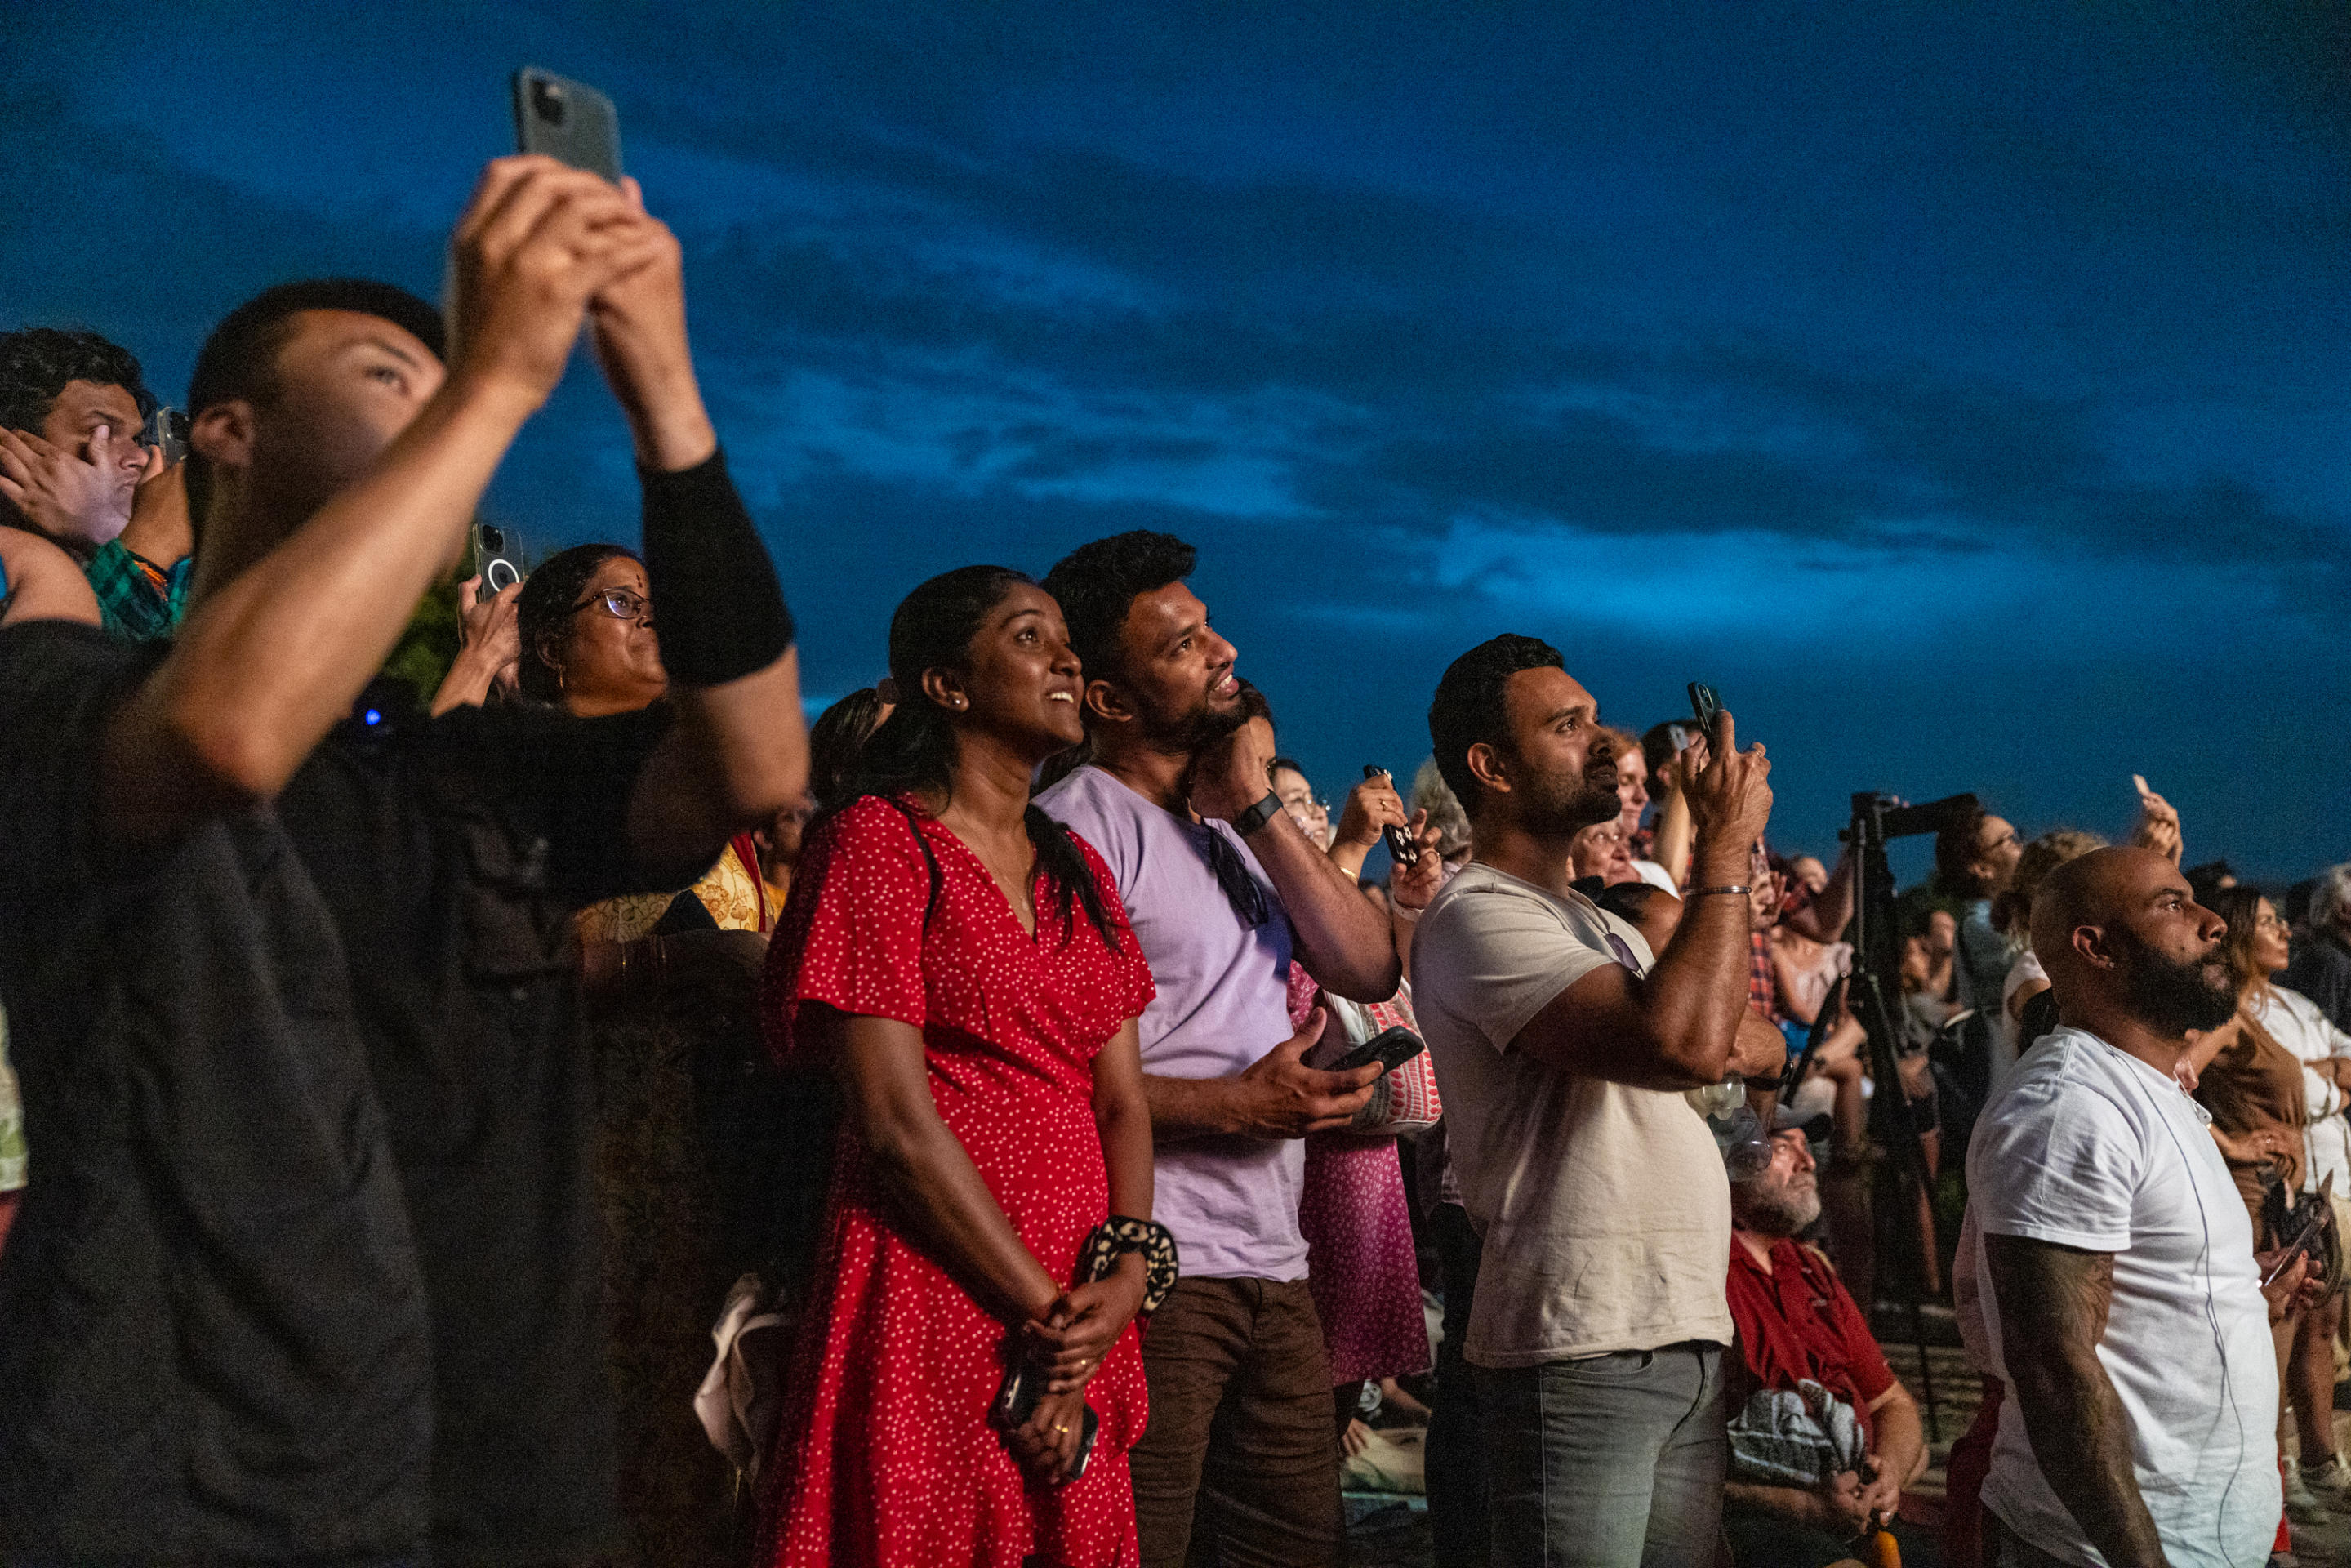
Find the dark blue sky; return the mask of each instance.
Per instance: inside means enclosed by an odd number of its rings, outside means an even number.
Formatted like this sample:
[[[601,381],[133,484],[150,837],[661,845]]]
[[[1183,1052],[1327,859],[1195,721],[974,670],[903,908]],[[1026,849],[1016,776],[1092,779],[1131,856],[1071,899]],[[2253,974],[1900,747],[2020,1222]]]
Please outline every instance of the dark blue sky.
[[[1335,793],[1371,759],[1407,771],[1426,752],[1426,700],[1447,659],[1501,629],[1548,636],[1614,719],[1639,727],[1678,712],[1686,679],[1710,678],[1778,760],[1776,840],[1828,852],[1851,790],[1980,791],[2029,833],[2060,822],[2125,831],[2139,770],[2183,809],[2191,860],[2221,853],[2279,881],[2351,853],[2346,389],[2351,377],[2351,16],[2336,5],[1062,6],[184,6],[131,26],[120,5],[17,8],[0,69],[0,321],[87,323],[131,346],[175,401],[206,327],[235,300],[287,276],[355,270],[434,292],[440,244],[482,161],[511,146],[505,77],[524,61],[601,84],[620,104],[627,163],[684,238],[699,360],[723,434],[799,613],[810,693],[831,695],[879,674],[888,611],[923,576],[979,559],[1041,570],[1071,544],[1129,526],[1168,528],[1202,546],[1198,585],[1320,783]],[[493,504],[539,548],[635,530],[624,432],[584,361],[500,474]]]

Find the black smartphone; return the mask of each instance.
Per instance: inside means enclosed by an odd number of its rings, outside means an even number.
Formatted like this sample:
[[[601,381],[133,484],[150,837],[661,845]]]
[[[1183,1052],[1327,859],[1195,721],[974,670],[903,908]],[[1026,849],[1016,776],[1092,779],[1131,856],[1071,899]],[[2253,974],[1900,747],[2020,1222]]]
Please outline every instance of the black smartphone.
[[[1339,1072],[1352,1071],[1377,1061],[1384,1071],[1391,1071],[1416,1057],[1426,1049],[1425,1041],[1411,1030],[1398,1024],[1388,1029],[1350,1050],[1320,1070]]]
[[[525,575],[520,538],[511,528],[487,523],[477,523],[474,528],[475,574],[481,580],[476,595],[485,600],[522,580]]]
[[[1392,859],[1399,868],[1408,869],[1416,864],[1420,851],[1405,829],[1391,823],[1383,829],[1383,837]],[[1376,765],[1364,765],[1363,776],[1366,779],[1391,777],[1387,770]]]
[[[1714,688],[1702,683],[1693,682],[1688,684],[1687,690],[1693,711],[1701,734],[1711,743],[1715,737],[1715,722],[1722,706]]]
[[[184,460],[188,453],[191,422],[188,413],[168,406],[158,406],[142,435],[142,445],[162,446],[165,466],[174,465]]]
[[[528,66],[515,72],[511,83],[518,151],[547,154],[569,165],[592,172],[617,183],[622,172],[616,110],[611,99],[598,89]]]
[[[1044,1392],[1049,1379],[1043,1371],[1017,1361],[1006,1375],[989,1408],[988,1419],[998,1430],[1009,1432],[1028,1423]],[[1090,1404],[1082,1406],[1082,1423],[1078,1448],[1070,1478],[1073,1480],[1084,1475],[1098,1437],[1098,1417]]]

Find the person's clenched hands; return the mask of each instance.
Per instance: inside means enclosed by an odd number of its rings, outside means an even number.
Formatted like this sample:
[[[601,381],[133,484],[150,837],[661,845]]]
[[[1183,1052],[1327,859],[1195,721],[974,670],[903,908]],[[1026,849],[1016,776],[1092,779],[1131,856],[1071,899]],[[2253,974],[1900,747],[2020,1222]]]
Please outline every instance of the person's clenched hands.
[[[493,684],[510,689],[515,684],[521,652],[517,609],[518,597],[523,586],[519,580],[485,600],[479,593],[481,580],[478,576],[466,579],[456,587],[461,636],[459,658],[481,668]]]
[[[1082,1393],[1046,1393],[1039,1400],[1028,1421],[1005,1434],[1006,1444],[1025,1472],[1050,1485],[1060,1485],[1070,1479],[1081,1437],[1085,1406]]]
[[[498,392],[535,410],[559,382],[593,294],[618,277],[651,261],[655,244],[626,193],[607,181],[537,153],[496,159],[486,168],[451,241],[449,315],[453,332],[450,380],[460,385]]]
[[[1821,1513],[1820,1525],[1841,1539],[1851,1540],[1868,1528],[1872,1521],[1868,1490],[1857,1472],[1848,1470],[1836,1475],[1814,1494]]]
[[[101,423],[80,451],[57,444],[32,432],[0,429],[0,493],[37,530],[70,549],[85,554],[117,538],[130,522],[138,471],[125,465],[124,453],[137,450],[138,433],[117,434]]]
[[[1348,1072],[1325,1071],[1304,1066],[1301,1057],[1320,1040],[1330,1016],[1326,1009],[1318,1006],[1298,1031],[1234,1079],[1240,1110],[1238,1134],[1259,1137],[1290,1138],[1345,1127],[1369,1100],[1383,1069],[1375,1061]]]
[[[1139,1252],[1123,1255],[1118,1267],[1107,1279],[1073,1288],[1056,1300],[1040,1317],[1023,1325],[1023,1354],[1031,1364],[1047,1373],[1049,1392],[1071,1392],[1085,1387],[1141,1306],[1145,1291],[1145,1265]]]

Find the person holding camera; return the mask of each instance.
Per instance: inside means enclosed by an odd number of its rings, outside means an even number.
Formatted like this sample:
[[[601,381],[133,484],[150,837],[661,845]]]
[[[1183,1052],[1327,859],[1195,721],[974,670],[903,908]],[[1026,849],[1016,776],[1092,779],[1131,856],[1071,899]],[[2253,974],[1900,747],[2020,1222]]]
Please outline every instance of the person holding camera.
[[[185,622],[171,643],[129,644],[60,621],[0,630],[1,971],[37,1173],[0,1270],[0,1510],[10,1552],[34,1559],[464,1563],[579,1558],[611,1540],[613,1459],[588,1159],[593,1097],[576,1039],[577,981],[568,914],[598,897],[689,882],[728,841],[799,796],[806,766],[790,617],[700,401],[686,342],[678,243],[628,189],[536,156],[490,163],[452,238],[450,319],[391,285],[336,278],[280,286],[230,313],[198,356],[188,478],[205,543]],[[454,568],[479,498],[517,433],[554,390],[584,325],[632,430],[653,583],[677,612],[663,645],[674,692],[667,709],[591,721],[524,706],[418,715],[371,684],[423,594]]]
[[[1749,1009],[1749,851],[1764,831],[1771,800],[1762,748],[1739,752],[1729,715],[1685,759],[1697,873],[1677,928],[1660,950],[1571,886],[1576,834],[1621,812],[1614,741],[1556,650],[1531,636],[1500,635],[1448,666],[1428,711],[1437,759],[1472,821],[1474,860],[1432,900],[1413,940],[1416,994],[1446,1106],[1448,1155],[1482,1250],[1465,1353],[1476,1374],[1489,1459],[1494,1560],[1513,1564],[1708,1564],[1713,1560],[1727,1458],[1723,1353],[1733,1338],[1722,1277],[1731,1233],[1728,1179],[1713,1137],[1683,1092],[1738,1075],[1776,1077],[1787,1053],[1781,1033]]]

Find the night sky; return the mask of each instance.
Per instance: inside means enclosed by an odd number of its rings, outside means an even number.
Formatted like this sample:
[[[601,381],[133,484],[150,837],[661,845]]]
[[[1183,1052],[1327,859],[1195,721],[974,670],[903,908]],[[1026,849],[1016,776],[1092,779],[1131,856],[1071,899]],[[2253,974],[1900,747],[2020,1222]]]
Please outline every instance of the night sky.
[[[1504,629],[1552,640],[1612,720],[1638,727],[1681,712],[1683,682],[1709,679],[1776,760],[1774,841],[1830,855],[1849,793],[1876,787],[1920,800],[1971,787],[2029,834],[2060,823],[2126,831],[2140,771],[2182,809],[2190,862],[2220,855],[2279,883],[2351,853],[2346,389],[2351,364],[2351,13],[2337,5],[1026,5],[931,7],[314,6],[12,6],[0,66],[0,324],[87,324],[133,349],[174,402],[207,327],[234,302],[284,277],[357,271],[436,293],[442,240],[485,159],[512,148],[506,77],[526,62],[601,85],[619,103],[627,165],[682,236],[705,390],[799,615],[809,693],[826,698],[880,674],[888,612],[924,576],[981,559],[1041,571],[1074,543],[1134,526],[1171,529],[1202,547],[1198,587],[1319,784],[1333,795],[1374,759],[1405,775],[1426,754],[1427,695],[1453,654]],[[584,358],[500,473],[491,505],[539,550],[636,531],[625,428]]]

